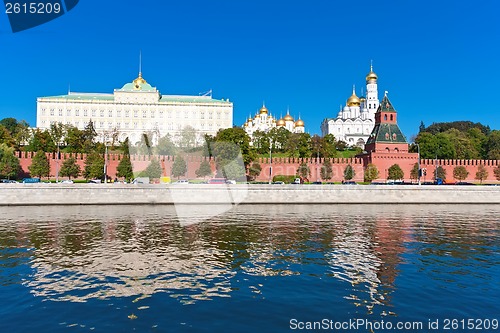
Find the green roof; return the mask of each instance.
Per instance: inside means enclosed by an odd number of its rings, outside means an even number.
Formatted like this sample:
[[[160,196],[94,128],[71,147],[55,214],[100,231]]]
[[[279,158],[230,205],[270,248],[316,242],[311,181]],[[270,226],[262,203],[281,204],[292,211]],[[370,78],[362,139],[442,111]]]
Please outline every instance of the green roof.
[[[135,87],[134,83],[127,83],[120,89],[118,90],[125,91],[152,91],[152,92],[156,91],[156,88],[152,87],[150,84],[146,83],[142,84],[138,84],[139,89]]]
[[[212,97],[202,96],[176,95],[160,95],[159,103],[204,103],[208,104],[219,103],[231,103],[225,100],[214,99],[210,98]],[[42,99],[56,99],[76,101],[114,101],[114,94],[103,94],[81,93],[71,93],[67,95],[50,96],[44,97],[39,97]]]
[[[387,95],[385,95],[379,105],[377,112],[396,112],[392,104],[388,98]]]
[[[369,137],[367,143],[368,144],[377,142],[378,143],[408,143],[404,135],[397,124],[381,123],[380,124],[376,124]]]
[[[41,99],[54,99],[75,100],[84,100],[91,101],[89,100],[106,101],[113,101],[114,99],[114,95],[112,94],[102,94],[80,93],[70,93],[67,95],[49,96],[45,97],[41,97]]]

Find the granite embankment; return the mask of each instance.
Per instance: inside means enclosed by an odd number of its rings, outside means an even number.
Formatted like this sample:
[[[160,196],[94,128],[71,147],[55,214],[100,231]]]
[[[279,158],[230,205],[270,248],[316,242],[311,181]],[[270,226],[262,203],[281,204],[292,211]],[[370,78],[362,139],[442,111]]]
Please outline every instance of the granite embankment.
[[[335,185],[195,185],[140,185],[118,184],[3,184],[0,188],[0,205],[6,206],[15,205],[116,205],[161,204],[167,205],[178,204],[199,204],[203,205],[232,204],[500,204],[500,186],[427,186],[405,185],[361,185],[357,186]]]

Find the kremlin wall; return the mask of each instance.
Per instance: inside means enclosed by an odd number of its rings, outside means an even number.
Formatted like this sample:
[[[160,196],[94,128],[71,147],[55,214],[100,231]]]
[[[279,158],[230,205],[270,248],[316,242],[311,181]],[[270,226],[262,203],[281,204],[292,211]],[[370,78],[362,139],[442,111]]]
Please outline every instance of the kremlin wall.
[[[333,177],[327,182],[341,182],[343,178],[343,173],[347,165],[351,165],[355,171],[354,181],[363,182],[364,169],[368,162],[376,165],[379,172],[379,178],[374,182],[385,182],[387,178],[387,169],[394,164],[398,164],[404,172],[404,182],[410,182],[410,171],[418,160],[418,155],[414,153],[401,153],[397,154],[380,152],[367,157],[355,158],[331,158]],[[463,166],[470,172],[465,182],[478,182],[474,178],[480,164],[486,167],[488,176],[484,183],[498,183],[494,175],[493,169],[500,165],[500,160],[447,160],[421,159],[421,168],[427,170],[427,176],[422,176],[421,181],[432,181],[436,163],[446,170],[447,182],[453,183],[453,168],[457,166]],[[261,182],[269,182],[270,166],[272,165],[272,175],[296,175],[297,167],[303,162],[307,164],[311,172],[309,181],[321,180],[319,173],[324,162],[324,158],[273,158],[271,165],[269,158],[260,158],[256,162],[260,163],[262,170],[256,181]],[[195,171],[199,168],[202,161],[208,159],[215,173],[215,164],[213,159],[196,156],[187,156],[186,159],[188,172],[184,178],[191,179],[196,179]],[[55,153],[47,153],[50,163],[52,179],[57,169],[57,164],[62,165],[64,159],[74,156],[82,169],[84,168],[85,154],[61,154],[61,160],[57,161]],[[131,155],[131,160],[134,171],[144,170],[149,164],[151,156],[139,155]],[[27,152],[17,152],[24,176],[30,175],[28,168],[35,153]],[[108,154],[108,175],[114,179],[116,173],[116,169],[120,161],[121,155],[115,154]],[[170,176],[174,159],[174,156],[159,156],[164,176]]]

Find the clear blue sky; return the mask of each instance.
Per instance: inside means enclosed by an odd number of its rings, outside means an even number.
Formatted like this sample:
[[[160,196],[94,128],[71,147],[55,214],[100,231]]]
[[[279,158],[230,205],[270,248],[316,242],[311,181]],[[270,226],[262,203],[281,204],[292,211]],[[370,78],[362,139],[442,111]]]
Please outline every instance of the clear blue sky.
[[[0,118],[13,117],[26,120],[34,127],[36,118],[36,97],[66,94],[70,83],[72,91],[109,93],[137,77],[139,49],[143,56],[143,76],[163,94],[196,94],[213,89],[214,98],[228,98],[234,102],[234,123],[240,125],[264,103],[277,117],[285,113],[288,105],[293,115],[300,114],[311,134],[320,133],[320,122],[327,117],[335,117],[341,104],[350,96],[353,83],[358,89],[364,85],[371,59],[379,79],[379,98],[387,89],[390,98],[399,113],[399,123],[408,140],[417,132],[421,119],[427,125],[436,122],[462,120],[480,122],[494,129],[500,129],[498,81],[500,77],[500,24],[498,19],[500,2],[495,0],[475,1],[345,1],[211,0],[165,1],[161,0],[121,1],[82,0],[74,9],[56,20],[24,32],[12,33],[5,13],[0,11],[0,52],[2,83],[0,90]]]

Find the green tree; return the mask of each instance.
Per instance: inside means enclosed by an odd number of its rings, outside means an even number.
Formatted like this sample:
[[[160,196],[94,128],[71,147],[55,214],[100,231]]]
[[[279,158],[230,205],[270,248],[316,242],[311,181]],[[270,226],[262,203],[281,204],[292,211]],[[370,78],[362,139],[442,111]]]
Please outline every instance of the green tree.
[[[419,179],[418,178],[418,174],[419,172],[418,167],[418,163],[415,163],[413,167],[410,172],[410,179],[415,180]]]
[[[252,138],[252,144],[254,149],[260,154],[269,154],[270,140],[270,138],[265,132],[258,130],[253,133]],[[275,149],[272,150],[276,151]]]
[[[16,149],[20,151],[21,147],[27,145],[30,139],[31,135],[31,131],[28,123],[24,121],[22,121],[18,123],[18,124],[16,133],[14,137],[15,145]]]
[[[179,140],[178,140],[180,148],[187,150],[196,147],[197,144],[196,139],[197,133],[196,129],[189,125],[186,125],[181,131],[179,136]]]
[[[353,179],[355,175],[355,171],[353,167],[349,164],[349,166],[348,164],[344,170],[343,176],[345,180],[351,180]]]
[[[488,159],[496,160],[500,160],[500,130],[493,130],[488,136],[487,140],[485,144],[485,153]]]
[[[70,125],[65,125],[65,132],[66,134],[64,138],[64,145],[66,146],[65,151],[72,153],[84,153],[84,134],[81,130],[74,126]]]
[[[82,132],[83,148],[84,152],[89,153],[95,151],[96,145],[97,133],[96,131],[92,120],[90,120],[87,124]]]
[[[400,166],[397,164],[395,164],[388,168],[388,178],[394,180],[400,180],[404,178],[404,173]]]
[[[14,144],[14,140],[11,135],[7,128],[2,125],[0,125],[0,144],[4,144],[8,146],[8,147],[12,147]]]
[[[456,166],[453,170],[453,177],[458,180],[461,181],[465,180],[469,174],[469,173],[465,167],[463,166]]]
[[[207,160],[203,160],[200,164],[200,166],[195,172],[196,176],[202,178],[204,178],[211,175],[212,173],[211,167],[209,162]]]
[[[57,146],[61,144],[62,140],[65,135],[65,128],[66,128],[63,124],[59,122],[60,123],[54,123],[50,124],[49,133],[54,145],[54,151],[57,151]]]
[[[158,159],[154,158],[153,158],[148,166],[145,170],[145,176],[146,176],[152,179],[158,179],[162,176],[163,172],[161,165]],[[175,160],[174,163],[175,165]]]
[[[482,165],[479,165],[477,172],[476,171],[475,179],[480,181],[481,184],[488,176],[488,172],[484,165],[480,164]]]
[[[253,162],[250,167],[249,170],[249,176],[250,180],[254,180],[261,174],[262,168],[259,162]]]
[[[322,139],[323,156],[327,158],[332,158],[336,156],[337,154],[336,145],[337,143],[335,137],[331,134],[326,134]]]
[[[374,164],[370,163],[366,166],[364,173],[364,181],[367,182],[371,182],[376,179],[379,178],[379,172],[377,168]]]
[[[73,178],[77,178],[80,174],[81,173],[81,169],[76,160],[73,156],[63,161],[59,174],[64,177],[68,177],[69,179]]]
[[[494,175],[496,179],[496,180],[500,181],[500,165],[498,165],[498,166],[494,168],[493,173],[494,171]]]
[[[34,129],[31,138],[27,147],[26,148],[27,151],[36,152],[41,151],[48,152],[52,152],[56,151],[56,147],[52,139],[48,130],[43,130],[36,128],[38,129]]]
[[[287,144],[288,139],[291,133],[290,131],[283,127],[275,127],[270,130],[267,134],[268,138],[272,138],[271,139],[273,143],[273,152],[281,152],[281,153],[285,152],[285,148]]]
[[[32,160],[32,163],[28,168],[31,174],[38,177],[39,178],[45,177],[49,177],[50,173],[50,166],[49,161],[44,151],[40,150],[35,154],[35,155]]]
[[[85,161],[85,167],[84,165],[83,176],[87,179],[104,179],[104,157],[96,152],[92,152],[94,153],[87,154]]]
[[[231,180],[243,181],[246,180],[246,171],[244,166],[241,160],[232,160],[222,165],[218,165],[217,168],[217,174]]]
[[[445,180],[446,178],[446,168],[445,170],[442,166],[438,166],[437,168],[437,172],[436,169],[433,174],[434,180],[436,180],[436,173],[438,178]]]
[[[5,144],[0,144],[0,176],[5,177],[8,179],[17,177],[17,176],[21,170],[21,166],[20,165],[19,160],[14,154],[14,148],[9,147]]]
[[[116,176],[118,177],[122,177],[128,182],[130,182],[134,176],[133,171],[132,163],[131,162],[130,157],[128,154],[124,154],[117,167],[117,171]]]
[[[329,158],[325,158],[322,166],[320,172],[320,176],[322,180],[327,181],[331,179],[333,174],[332,166],[331,162]]]
[[[158,144],[156,148],[157,150],[157,154],[162,155],[174,156],[176,153],[176,148],[169,134],[167,134],[159,139]]]
[[[12,137],[15,136],[16,133],[18,128],[18,123],[17,119],[10,117],[9,117],[1,120],[0,121],[0,125],[4,126]]]
[[[185,160],[179,155],[177,155],[172,166],[172,176],[178,178],[185,175],[187,171],[187,165]]]
[[[226,164],[230,163],[238,158],[240,151],[242,156],[245,169],[256,157],[256,152],[250,145],[250,138],[243,128],[236,127],[219,130],[215,137],[215,141],[210,148],[213,155],[218,161],[219,166],[223,167]]]
[[[309,166],[304,162],[302,162],[299,166],[297,170],[297,176],[301,177],[303,179],[308,179],[308,178],[311,174],[311,172]]]

